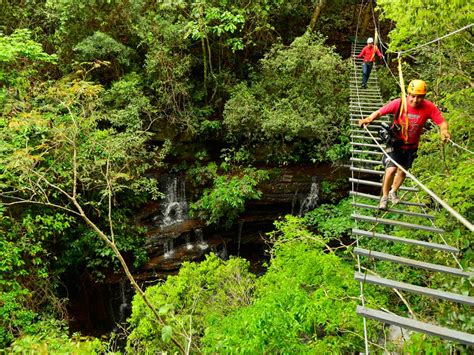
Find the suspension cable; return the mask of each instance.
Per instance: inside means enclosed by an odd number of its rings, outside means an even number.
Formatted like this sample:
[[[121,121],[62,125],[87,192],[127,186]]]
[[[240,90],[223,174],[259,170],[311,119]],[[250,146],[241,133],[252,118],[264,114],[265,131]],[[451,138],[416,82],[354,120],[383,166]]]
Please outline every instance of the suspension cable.
[[[404,50],[398,52],[398,56],[399,55],[411,52],[419,49],[428,45],[436,42],[440,40],[448,37],[455,34],[474,26],[474,22],[470,24],[465,26],[461,28],[447,34],[439,37],[435,39],[415,47]]]
[[[356,92],[357,100],[359,108],[359,113],[362,118],[362,108],[360,104],[360,100],[359,87],[357,83],[357,67],[355,63],[355,58],[353,60],[354,75]],[[369,355],[369,343],[368,336],[367,321],[365,317],[362,317],[363,319],[364,340],[365,348],[365,354]],[[354,41],[353,50],[354,57],[355,56],[356,42],[357,44],[359,26],[362,10],[364,5],[364,1],[362,1],[359,11],[359,15],[356,28],[356,33]],[[360,292],[360,298],[362,307],[365,307],[364,287],[365,281],[365,277],[363,282],[359,282]],[[361,273],[361,265],[360,256],[356,254],[358,272]],[[358,234],[356,237],[356,244],[359,248],[359,241],[360,237]],[[354,180],[352,183],[352,190],[355,191]],[[353,202],[355,202],[355,197],[353,194]],[[356,228],[357,226],[357,219],[356,221]]]

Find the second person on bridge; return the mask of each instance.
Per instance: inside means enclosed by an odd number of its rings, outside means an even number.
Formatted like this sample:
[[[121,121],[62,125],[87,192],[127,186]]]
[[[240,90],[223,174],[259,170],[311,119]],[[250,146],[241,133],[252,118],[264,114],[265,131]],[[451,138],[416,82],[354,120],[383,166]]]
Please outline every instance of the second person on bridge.
[[[406,176],[404,172],[394,164],[392,160],[396,161],[400,165],[406,170],[410,168],[416,156],[417,150],[424,125],[429,118],[440,127],[441,141],[446,142],[451,136],[448,128],[448,124],[442,116],[439,110],[432,102],[425,99],[425,95],[427,90],[425,81],[419,80],[413,80],[408,84],[407,107],[406,115],[400,110],[402,99],[397,99],[392,101],[363,119],[359,120],[359,125],[364,126],[369,124],[383,115],[390,114],[394,114],[395,118],[392,127],[392,132],[394,136],[394,141],[392,146],[387,146],[386,150],[390,159],[384,157],[383,161],[386,168],[382,185],[382,195],[378,209],[387,210],[388,200],[394,205],[400,201],[397,195],[397,191],[402,184]]]
[[[362,73],[362,88],[367,88],[367,83],[369,79],[373,64],[375,60],[375,55],[379,56],[379,58],[383,58],[383,56],[376,46],[374,45],[374,41],[372,37],[367,38],[367,45],[365,46],[357,57],[358,58],[363,58]]]

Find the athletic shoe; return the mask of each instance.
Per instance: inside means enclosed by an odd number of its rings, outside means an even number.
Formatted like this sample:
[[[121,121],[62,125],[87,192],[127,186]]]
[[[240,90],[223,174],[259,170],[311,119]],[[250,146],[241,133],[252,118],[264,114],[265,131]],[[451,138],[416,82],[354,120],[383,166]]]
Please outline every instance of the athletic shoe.
[[[389,192],[388,198],[389,200],[392,204],[396,204],[400,202],[400,200],[397,195],[396,192],[391,192],[393,191]]]
[[[387,210],[388,198],[389,197],[382,197],[380,201],[378,209],[379,208],[381,210]]]

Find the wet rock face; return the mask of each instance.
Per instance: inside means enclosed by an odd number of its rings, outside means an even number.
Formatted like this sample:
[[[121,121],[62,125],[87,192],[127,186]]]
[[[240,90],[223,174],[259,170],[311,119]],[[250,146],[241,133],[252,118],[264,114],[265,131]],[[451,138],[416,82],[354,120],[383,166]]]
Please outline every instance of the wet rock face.
[[[263,194],[260,200],[248,201],[246,208],[232,228],[226,229],[206,226],[205,221],[191,219],[188,214],[189,195],[196,200],[199,192],[188,192],[186,184],[182,177],[168,175],[163,177],[161,189],[165,194],[164,198],[159,202],[152,201],[145,205],[142,211],[138,211],[135,223],[139,224],[147,228],[146,248],[150,260],[134,272],[134,276],[144,288],[178,272],[183,261],[200,261],[211,251],[225,259],[231,254],[249,259],[251,270],[257,274],[264,273],[263,263],[269,258],[266,252],[268,246],[264,240],[265,234],[273,229],[273,221],[287,214],[299,215],[328,200],[321,186],[325,181],[335,181],[341,177],[347,180],[348,170],[335,170],[332,166],[321,166],[287,167],[272,175],[272,179],[259,187]],[[71,330],[96,335],[104,334],[111,331],[123,322],[129,314],[131,299],[134,292],[123,274],[107,275],[104,283],[95,282],[92,277],[82,277],[80,281],[72,286],[69,308]],[[341,187],[340,195],[347,194],[347,187]]]
[[[325,201],[326,197],[321,189],[323,181],[335,181],[340,178],[347,176],[347,170],[336,169],[328,165],[293,167],[281,168],[271,174],[271,180],[263,184],[259,188],[262,192],[262,199],[253,201],[248,201],[245,212],[241,214],[240,218],[230,230],[217,227],[209,227],[205,225],[205,221],[191,219],[188,214],[188,203],[186,195],[193,196],[199,194],[195,192],[187,192],[184,177],[167,175],[162,178],[161,191],[165,192],[165,197],[159,203],[151,202],[144,207],[136,222],[148,228],[146,248],[150,257],[150,261],[137,272],[141,277],[146,279],[147,274],[161,275],[178,270],[182,261],[201,260],[205,254],[212,251],[226,257],[230,254],[235,255],[246,252],[247,248],[259,249],[264,242],[261,236],[273,229],[273,221],[286,214],[301,215]]]

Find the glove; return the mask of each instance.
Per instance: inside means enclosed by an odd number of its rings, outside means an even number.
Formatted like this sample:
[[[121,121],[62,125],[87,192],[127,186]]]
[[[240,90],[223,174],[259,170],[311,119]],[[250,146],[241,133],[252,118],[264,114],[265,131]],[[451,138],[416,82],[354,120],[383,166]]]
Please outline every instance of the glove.
[[[451,137],[451,136],[450,132],[446,130],[447,131],[441,131],[441,140],[443,144],[447,142]]]

